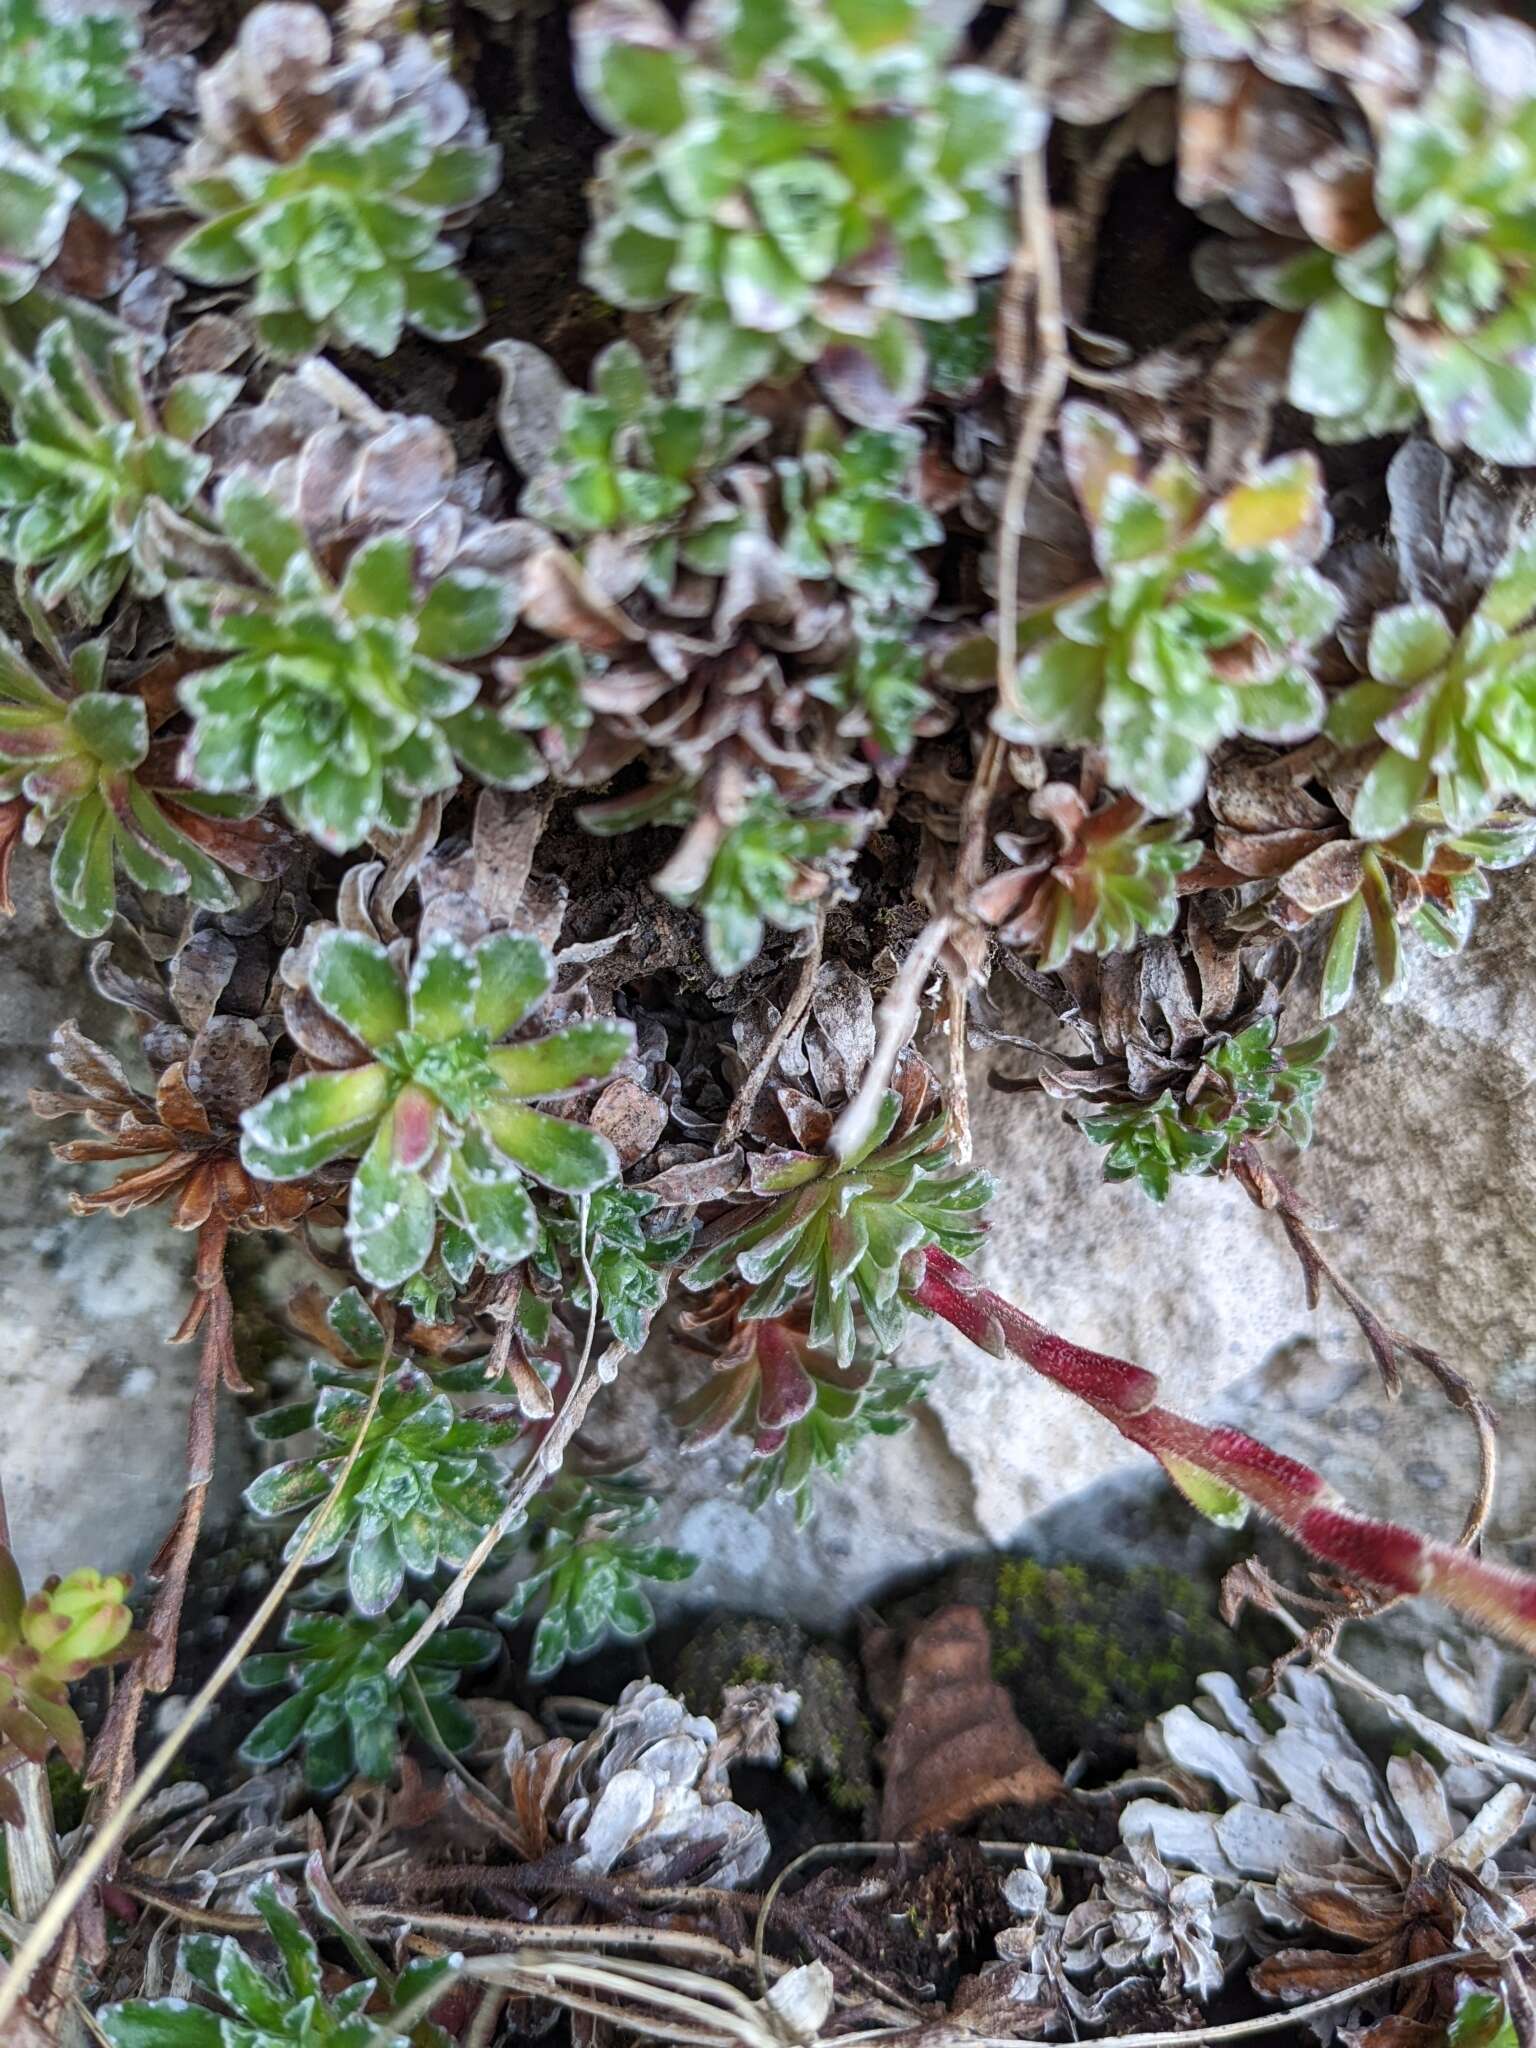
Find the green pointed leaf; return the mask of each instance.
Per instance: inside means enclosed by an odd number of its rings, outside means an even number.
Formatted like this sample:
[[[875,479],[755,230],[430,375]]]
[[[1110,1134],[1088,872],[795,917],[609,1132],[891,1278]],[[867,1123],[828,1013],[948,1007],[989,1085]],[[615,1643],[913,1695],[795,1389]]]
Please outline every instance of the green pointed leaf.
[[[1350,823],[1357,838],[1377,840],[1389,838],[1408,825],[1416,805],[1424,799],[1431,775],[1418,760],[1406,757],[1389,747],[1384,747],[1365,777],[1351,807]]]
[[[287,1083],[243,1115],[241,1157],[248,1170],[261,1178],[295,1179],[332,1160],[361,1150],[384,1114],[389,1098],[389,1076],[382,1066],[371,1064],[339,1072],[311,1072]]]
[[[341,589],[342,604],[356,618],[406,619],[415,606],[414,572],[415,550],[409,538],[402,534],[385,534],[368,539],[352,554]]]
[[[480,977],[473,1022],[494,1041],[504,1036],[526,1017],[554,984],[554,963],[548,950],[538,939],[504,932],[482,941],[475,953]]]
[[[307,558],[309,551],[303,531],[249,475],[237,474],[229,479],[219,493],[217,509],[222,528],[273,587],[279,586],[295,558]]]
[[[243,283],[256,274],[259,262],[243,242],[242,231],[247,215],[231,214],[207,222],[192,231],[173,247],[168,260],[173,269],[201,284],[217,286]]]
[[[339,930],[324,931],[313,948],[309,989],[321,1006],[367,1047],[376,1050],[390,1043],[408,1024],[406,989],[386,949],[377,941],[360,934]]]
[[[506,583],[476,572],[460,571],[440,578],[433,586],[418,614],[418,648],[429,659],[446,662],[473,660],[491,652],[505,640],[516,618],[514,594]]]
[[[1395,356],[1384,313],[1336,289],[1323,296],[1305,315],[1292,352],[1288,396],[1295,407],[1325,419],[1366,413],[1378,406],[1397,381]]]
[[[1514,631],[1526,625],[1536,610],[1536,532],[1527,531],[1516,538],[1495,574],[1479,608],[1479,615],[1506,631]]]
[[[431,1040],[442,1042],[473,1027],[480,978],[477,956],[454,934],[439,930],[419,950],[410,978],[410,1020],[412,1028]]]
[[[544,780],[548,772],[543,756],[527,734],[509,724],[500,709],[486,704],[475,704],[443,722],[443,731],[459,761],[468,771],[491,788],[527,789]]]
[[[601,1018],[588,1020],[541,1039],[492,1049],[488,1060],[507,1093],[523,1101],[547,1098],[582,1090],[595,1081],[606,1078],[622,1060],[634,1052],[634,1028],[624,1020]]]
[[[532,1252],[538,1239],[538,1220],[526,1189],[518,1178],[508,1177],[493,1183],[460,1180],[456,1185],[456,1199],[462,1221],[480,1254],[497,1270],[506,1270]]]
[[[218,2015],[177,1998],[155,2001],[131,2001],[101,2008],[96,2015],[97,2023],[113,2048],[221,2048],[224,2039]]]
[[[216,1986],[219,1994],[242,2018],[256,2027],[274,2032],[286,2027],[292,2001],[266,1973],[256,1967],[237,1942],[229,1941],[222,1945],[216,1972]]]
[[[310,1713],[311,1702],[303,1695],[296,1695],[269,1712],[247,1736],[240,1750],[241,1759],[256,1768],[268,1768],[282,1761],[300,1741]]]
[[[69,928],[82,937],[99,937],[109,929],[115,910],[115,890],[112,865],[113,843],[110,819],[100,796],[94,792],[73,808],[56,845],[51,866],[51,881],[56,902]]]
[[[1362,898],[1358,892],[1342,906],[1335,921],[1323,967],[1319,1005],[1320,1014],[1325,1017],[1336,1015],[1346,1006],[1352,990],[1363,923],[1364,906]]]
[[[497,1147],[535,1179],[557,1191],[574,1195],[585,1194],[619,1177],[619,1160],[610,1142],[589,1128],[549,1116],[509,1101],[493,1100],[482,1109],[482,1120]]]
[[[417,1169],[400,1169],[394,1162],[394,1113],[383,1117],[353,1179],[348,1216],[348,1240],[356,1270],[369,1285],[386,1289],[398,1287],[424,1266],[432,1251],[436,1219],[434,1202]]]
[[[1441,610],[1431,603],[1403,604],[1377,614],[1371,626],[1368,659],[1372,678],[1401,687],[1418,683],[1444,666],[1452,651],[1453,636]]]
[[[449,268],[435,271],[415,271],[405,278],[405,305],[409,322],[432,339],[447,342],[465,340],[484,324],[484,310],[477,292],[467,280]]]

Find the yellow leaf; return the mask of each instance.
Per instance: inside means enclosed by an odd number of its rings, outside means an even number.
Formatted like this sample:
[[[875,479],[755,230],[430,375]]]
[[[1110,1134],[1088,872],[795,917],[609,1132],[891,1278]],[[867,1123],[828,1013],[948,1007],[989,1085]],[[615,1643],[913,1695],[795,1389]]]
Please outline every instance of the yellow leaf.
[[[1160,1460],[1173,1483],[1197,1511],[1221,1527],[1236,1529],[1242,1527],[1247,1519],[1248,1503],[1235,1489],[1225,1485],[1189,1461],[1170,1454],[1163,1454]]]

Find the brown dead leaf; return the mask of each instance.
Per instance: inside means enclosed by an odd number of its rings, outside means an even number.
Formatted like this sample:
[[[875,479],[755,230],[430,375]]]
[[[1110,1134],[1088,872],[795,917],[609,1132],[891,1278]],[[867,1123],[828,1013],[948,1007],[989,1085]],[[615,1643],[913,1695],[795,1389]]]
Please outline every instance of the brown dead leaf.
[[[695,1206],[726,1199],[740,1188],[745,1158],[740,1147],[733,1147],[722,1155],[710,1154],[694,1159],[680,1160],[639,1185],[667,1206]]]
[[[1057,1798],[1065,1789],[1060,1775],[1046,1762],[1016,1716],[1007,1691],[990,1677],[991,1641],[983,1614],[974,1606],[950,1606],[933,1615],[914,1635],[903,1660],[899,1706],[887,1741],[881,1831],[887,1839],[904,1840],[941,1829],[957,1827],[1002,1804],[1037,1805]]]
[[[613,1144],[623,1166],[628,1167],[649,1155],[659,1139],[668,1121],[666,1107],[658,1097],[635,1080],[621,1075],[607,1085],[595,1099],[589,1120],[591,1127]]]

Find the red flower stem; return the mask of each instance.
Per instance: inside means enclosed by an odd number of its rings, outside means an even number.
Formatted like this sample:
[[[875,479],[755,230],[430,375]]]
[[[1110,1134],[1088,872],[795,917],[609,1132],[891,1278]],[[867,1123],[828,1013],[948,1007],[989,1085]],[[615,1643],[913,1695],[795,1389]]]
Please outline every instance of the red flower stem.
[[[1536,1652],[1536,1578],[1396,1525],[1360,1514],[1345,1504],[1321,1474],[1232,1427],[1200,1423],[1158,1404],[1158,1376],[1140,1367],[1083,1348],[1049,1331],[974,1279],[966,1267],[939,1248],[930,1248],[912,1299],[995,1357],[1015,1357],[1096,1410],[1127,1439],[1160,1460],[1179,1484],[1179,1467],[1240,1495],[1320,1559],[1393,1594],[1429,1594],[1530,1652]]]

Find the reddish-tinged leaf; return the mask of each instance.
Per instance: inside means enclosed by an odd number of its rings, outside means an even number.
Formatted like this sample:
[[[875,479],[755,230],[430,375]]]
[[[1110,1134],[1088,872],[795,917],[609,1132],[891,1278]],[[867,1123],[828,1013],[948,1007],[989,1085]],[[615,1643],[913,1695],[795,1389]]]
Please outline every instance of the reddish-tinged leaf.
[[[413,1086],[407,1088],[397,1097],[394,1107],[393,1140],[393,1162],[397,1168],[407,1171],[420,1171],[432,1154],[437,1138],[437,1111],[432,1099],[422,1090]]]

